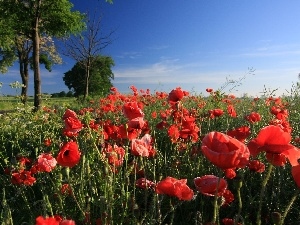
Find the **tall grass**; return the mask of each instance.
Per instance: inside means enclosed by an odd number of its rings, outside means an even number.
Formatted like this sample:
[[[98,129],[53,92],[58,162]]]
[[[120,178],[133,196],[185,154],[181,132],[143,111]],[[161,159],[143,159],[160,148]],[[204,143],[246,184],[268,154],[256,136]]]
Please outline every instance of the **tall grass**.
[[[105,98],[95,99],[81,106],[72,101],[47,100],[43,110],[33,114],[29,107],[15,108],[14,112],[0,116],[1,127],[0,132],[0,197],[2,201],[1,219],[6,224],[33,224],[38,216],[50,217],[56,215],[76,221],[76,224],[175,224],[207,224],[212,221],[215,201],[218,207],[216,224],[224,224],[221,219],[228,218],[235,219],[235,224],[257,224],[257,216],[262,224],[279,224],[284,220],[285,224],[300,224],[298,188],[291,174],[291,167],[288,162],[283,166],[273,166],[265,157],[264,152],[256,158],[266,165],[266,172],[256,174],[247,167],[236,170],[236,178],[228,179],[222,170],[213,165],[201,152],[202,138],[211,131],[217,131],[225,134],[229,131],[242,126],[248,126],[251,131],[245,142],[255,138],[262,128],[268,126],[275,116],[270,112],[271,106],[282,107],[289,112],[288,121],[292,128],[292,144],[298,147],[299,123],[300,116],[298,108],[299,96],[292,95],[286,98],[268,97],[258,99],[233,97],[221,92],[212,92],[207,98],[200,95],[187,95],[173,106],[168,100],[168,93],[149,93],[133,89],[133,93],[125,96],[115,91]],[[62,145],[70,140],[78,143],[81,154],[79,163],[71,168],[58,165],[50,172],[42,172],[32,173],[36,181],[30,185],[12,183],[12,175],[21,171],[31,171],[41,153],[50,153],[57,158]],[[140,178],[144,178],[156,184],[168,177],[187,180],[187,186],[193,190],[193,198],[187,202],[166,194],[158,194],[153,186],[142,188],[135,184]],[[215,175],[227,180],[229,190],[234,194],[234,201],[224,205],[224,197],[216,198],[201,194],[195,186],[193,180],[204,175]],[[134,129],[125,129],[126,133],[121,135],[121,127],[128,128],[128,120],[121,109],[127,102],[138,102],[144,115],[145,127]],[[134,138],[140,139],[146,132],[151,135],[156,153],[155,157],[145,157],[133,155],[130,135],[134,135],[134,131],[138,135]],[[196,132],[197,136],[181,137],[174,140],[169,131],[170,125],[180,125],[183,114],[195,118],[195,124],[200,130]],[[65,127],[63,115],[70,108],[76,113],[83,126],[77,135],[67,137],[63,131]],[[120,165],[112,164],[109,157],[120,157],[116,147],[124,149],[125,153]],[[244,118],[252,112],[257,112],[262,118],[253,124]],[[211,110],[222,109],[224,113],[219,116],[211,117]],[[233,105],[237,115],[233,116],[227,110],[228,105]],[[108,152],[108,146],[115,146],[112,151]],[[274,215],[280,217],[280,222],[276,222]],[[50,144],[46,144],[45,140],[51,140]]]

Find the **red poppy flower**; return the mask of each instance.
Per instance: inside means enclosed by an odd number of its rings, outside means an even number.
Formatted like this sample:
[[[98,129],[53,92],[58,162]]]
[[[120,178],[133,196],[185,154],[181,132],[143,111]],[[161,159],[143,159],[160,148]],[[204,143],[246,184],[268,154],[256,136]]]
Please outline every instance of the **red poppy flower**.
[[[60,148],[60,151],[56,159],[58,164],[65,167],[73,167],[78,164],[79,160],[80,162],[80,157],[81,153],[78,148],[78,144],[75,142],[71,141],[66,143]]]
[[[141,131],[140,129],[137,129],[126,126],[122,124],[118,128],[118,132],[117,134],[119,138],[132,140],[133,139],[137,138],[140,135]]]
[[[196,142],[198,139],[198,133],[200,129],[199,128],[196,124],[195,121],[196,119],[192,116],[183,116],[185,117],[181,118],[181,122],[180,137],[184,139],[186,139],[190,137],[192,142]]]
[[[234,223],[236,222],[232,219],[228,218],[223,218],[222,221],[223,225],[243,225],[240,223]]]
[[[128,127],[136,129],[142,129],[146,124],[146,122],[143,117],[136,117],[136,118],[129,120],[128,125]]]
[[[186,179],[181,179],[179,180],[175,178],[171,177],[168,177],[163,180],[157,183],[156,187],[155,188],[156,193],[161,194],[165,194],[170,196],[174,196],[178,198],[180,200],[191,200],[193,197],[193,191],[186,185],[187,181]]]
[[[219,117],[223,115],[224,113],[225,112],[221,109],[215,109],[207,111],[209,112],[209,117],[212,119],[216,118],[214,117]]]
[[[210,196],[214,196],[216,195],[221,197],[227,188],[227,182],[225,179],[217,177],[213,175],[206,175],[204,176],[195,178],[194,180],[194,184],[195,184],[197,190],[204,195]]]
[[[12,173],[12,177],[11,180],[12,184],[20,185],[23,184],[27,186],[31,186],[32,185],[36,182],[36,178],[31,175],[33,174],[29,171],[27,171],[23,170],[23,171],[18,173],[16,172],[17,173]]]
[[[234,118],[237,117],[237,114],[233,105],[231,104],[230,103],[227,107],[227,111],[229,116],[234,117]]]
[[[206,88],[206,92],[211,93],[209,92],[213,92],[213,89],[211,88]]]
[[[259,122],[261,119],[261,117],[259,113],[255,112],[251,112],[249,115],[245,116],[245,119],[250,122],[253,123]]]
[[[203,138],[201,148],[203,153],[209,161],[210,161],[215,165],[222,169],[228,169],[243,168],[248,164],[250,153],[246,145],[236,139],[229,136],[225,134],[218,132],[211,132]]]
[[[152,139],[150,135],[149,134],[145,134],[141,139],[132,139],[131,144],[131,153],[136,156],[151,157],[153,157],[156,153],[156,152],[152,145]]]
[[[45,140],[44,138],[44,144],[47,148],[48,147],[50,146],[52,142],[50,138],[46,138]]]
[[[175,125],[171,125],[168,130],[168,134],[172,142],[175,143],[180,136],[180,132],[177,126]]]
[[[126,118],[130,120],[134,119],[138,117],[144,117],[144,114],[139,106],[137,102],[128,102],[123,105],[123,113]]]
[[[248,166],[250,170],[255,172],[262,173],[265,171],[265,167],[264,163],[263,163],[258,160],[253,160],[249,162]]]
[[[60,217],[47,217],[45,218],[41,216],[40,216],[36,218],[36,224],[34,225],[60,225]]]
[[[231,169],[227,169],[224,171],[225,173],[226,178],[231,179],[235,178],[236,177],[236,173],[235,170]]]
[[[75,221],[73,220],[62,220],[59,225],[75,225]]]
[[[69,117],[76,118],[77,118],[77,115],[73,110],[67,109],[64,114],[62,118],[63,120]]]
[[[55,167],[57,163],[56,159],[50,154],[48,153],[42,153],[42,154],[38,156],[37,167],[38,165],[38,170],[41,172],[51,172]]]
[[[103,152],[107,158],[110,165],[118,167],[119,166],[123,164],[125,154],[125,150],[121,147],[119,147],[116,145],[112,146],[108,144],[104,150]]]
[[[79,132],[83,127],[83,125],[79,119],[71,117],[67,117],[69,118],[64,119],[64,123],[65,125],[64,130],[68,132],[75,133]]]
[[[232,192],[230,190],[226,189],[223,194],[222,197],[223,197],[225,201],[222,203],[222,206],[227,206],[232,202],[234,201],[234,196]]]
[[[169,94],[168,97],[168,101],[171,103],[175,103],[179,101],[185,96],[185,93],[180,87],[176,87],[178,88],[172,90]]]
[[[274,125],[270,125],[261,129],[258,134],[256,138],[252,139],[248,144],[248,149],[249,147],[250,152],[254,157],[263,151],[270,154],[281,154],[285,155],[289,160],[292,166],[297,165],[298,165],[298,161],[297,161],[300,157],[300,151],[294,146],[290,144],[291,138],[291,137],[290,133],[286,132],[279,127]],[[271,159],[271,155],[267,156]]]
[[[73,193],[71,188],[69,184],[65,183],[67,184],[62,184],[62,185],[60,190],[61,194],[66,195],[64,194],[68,195],[72,195]]]
[[[286,156],[284,154],[280,154],[266,153],[266,157],[267,161],[271,163],[272,165],[277,166],[284,166],[286,163]]]
[[[297,187],[300,188],[300,164],[292,167],[292,172],[291,170],[293,178],[296,183]]]
[[[243,126],[239,127],[233,130],[228,131],[227,134],[228,135],[237,139],[242,142],[244,142],[247,137],[249,137],[250,133],[250,128],[247,126]]]

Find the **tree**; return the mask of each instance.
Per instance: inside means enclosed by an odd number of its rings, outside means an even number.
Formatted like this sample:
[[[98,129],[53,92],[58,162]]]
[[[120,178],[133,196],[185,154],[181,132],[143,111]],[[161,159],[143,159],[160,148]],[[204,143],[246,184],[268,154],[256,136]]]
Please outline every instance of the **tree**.
[[[32,62],[32,58],[31,54],[33,49],[32,42],[24,36],[20,35],[15,37],[13,46],[6,50],[0,49],[0,57],[2,57],[0,60],[0,72],[5,74],[8,70],[8,66],[9,67],[13,65],[14,61],[18,59],[19,63],[19,70],[21,77],[22,81],[21,98],[22,102],[25,104],[27,100],[27,95],[29,75],[29,64],[32,70],[33,67]],[[39,61],[44,64],[46,69],[50,72],[53,64],[62,64],[62,59],[58,54],[52,38],[45,35],[41,37],[40,48],[41,53]]]
[[[102,96],[108,94],[112,85],[111,80],[114,79],[114,75],[111,69],[112,66],[114,66],[114,62],[112,58],[107,56],[101,56],[99,55],[92,59],[92,63],[90,66],[90,78],[88,86],[91,95],[100,95]],[[82,66],[86,64],[83,62],[77,62],[72,69],[65,73],[63,79],[67,87],[74,92],[74,96],[84,95],[86,88],[86,82],[85,78],[86,70],[84,66]]]
[[[98,59],[97,57],[103,49],[112,43],[111,37],[114,31],[109,32],[107,35],[101,36],[100,32],[101,30],[101,21],[102,17],[99,17],[96,21],[95,13],[93,19],[88,18],[86,31],[80,36],[73,36],[66,41],[65,44],[66,50],[64,54],[72,58],[81,65],[81,67],[85,69],[85,76],[81,78],[83,78],[85,87],[83,94],[85,100],[90,91],[89,89],[91,66],[94,62],[93,61]]]
[[[40,109],[41,105],[41,89],[40,66],[40,54],[41,36],[45,35],[53,37],[67,37],[73,33],[78,33],[83,30],[85,24],[83,20],[84,15],[77,11],[72,12],[71,9],[73,5],[67,0],[57,0],[53,1],[47,0],[0,0],[0,26],[1,33],[0,48],[6,50],[11,50],[14,45],[14,40],[16,37],[23,36],[32,42],[32,61],[34,76],[34,105],[36,110]]]

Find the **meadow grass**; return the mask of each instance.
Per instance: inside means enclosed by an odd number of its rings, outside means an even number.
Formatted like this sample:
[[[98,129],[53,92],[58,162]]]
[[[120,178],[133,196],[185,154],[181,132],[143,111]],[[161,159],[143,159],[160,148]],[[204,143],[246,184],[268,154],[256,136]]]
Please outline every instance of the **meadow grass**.
[[[108,224],[112,225],[127,224],[172,224],[176,225],[195,224],[258,224],[258,219],[260,224],[299,224],[300,201],[298,197],[298,188],[291,174],[291,165],[287,162],[281,166],[275,166],[267,160],[264,151],[253,159],[257,159],[265,165],[266,170],[260,173],[251,171],[248,166],[236,170],[236,176],[230,180],[223,170],[211,163],[201,152],[202,138],[214,130],[225,134],[229,131],[246,125],[251,131],[245,140],[245,144],[257,136],[261,129],[275,122],[290,125],[291,145],[299,146],[299,124],[300,114],[298,108],[299,96],[284,98],[270,96],[262,98],[235,98],[224,93],[212,91],[208,97],[188,95],[172,105],[168,100],[168,93],[157,93],[149,94],[133,90],[133,94],[125,95],[115,92],[105,97],[82,104],[73,99],[48,99],[43,101],[43,110],[32,114],[30,105],[21,107],[16,99],[14,112],[0,116],[1,127],[0,132],[0,196],[3,205],[0,218],[6,224],[34,224],[37,216],[50,217],[56,215],[74,220],[77,224]],[[62,146],[70,142],[77,142],[81,153],[80,162],[71,168],[57,164],[50,172],[32,172],[41,154],[49,153],[57,159]],[[213,175],[224,178],[228,183],[228,188],[234,196],[234,201],[227,204],[224,196],[217,197],[204,195],[198,191],[193,181],[197,177],[201,177],[207,175]],[[186,180],[186,185],[194,192],[191,200],[181,200],[177,194],[158,194],[154,186],[137,186],[136,182],[141,178],[147,179],[156,185],[167,177]],[[123,107],[127,102],[138,103],[143,114],[143,118],[146,122],[143,127],[129,129],[130,125],[128,119],[123,112]],[[154,157],[134,155],[131,135],[136,139],[142,138],[144,134],[150,134],[152,138],[151,146],[157,151]],[[66,133],[66,126],[63,116],[68,109],[74,111],[78,119],[83,126],[72,135]],[[281,122],[271,111],[272,107],[289,112]],[[254,122],[245,118],[254,112],[260,115],[260,119]],[[169,128],[173,126],[180,130],[178,137],[173,135]],[[14,104],[12,100],[2,99],[3,107],[9,110],[6,101]],[[236,117],[228,109],[229,104],[233,106],[236,112]],[[185,127],[183,119],[195,119]],[[25,171],[31,171],[24,177],[14,178]],[[215,109],[220,109],[224,112],[219,115],[213,114]],[[224,223],[224,218],[232,219],[233,223]],[[120,149],[124,149],[124,155],[121,155]]]

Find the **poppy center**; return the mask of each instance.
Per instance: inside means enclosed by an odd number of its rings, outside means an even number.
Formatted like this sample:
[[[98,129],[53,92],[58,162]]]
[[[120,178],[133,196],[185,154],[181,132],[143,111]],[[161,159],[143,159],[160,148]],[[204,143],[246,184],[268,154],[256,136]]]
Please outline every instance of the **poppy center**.
[[[70,151],[71,150],[65,150],[63,154],[64,156],[68,156]]]

